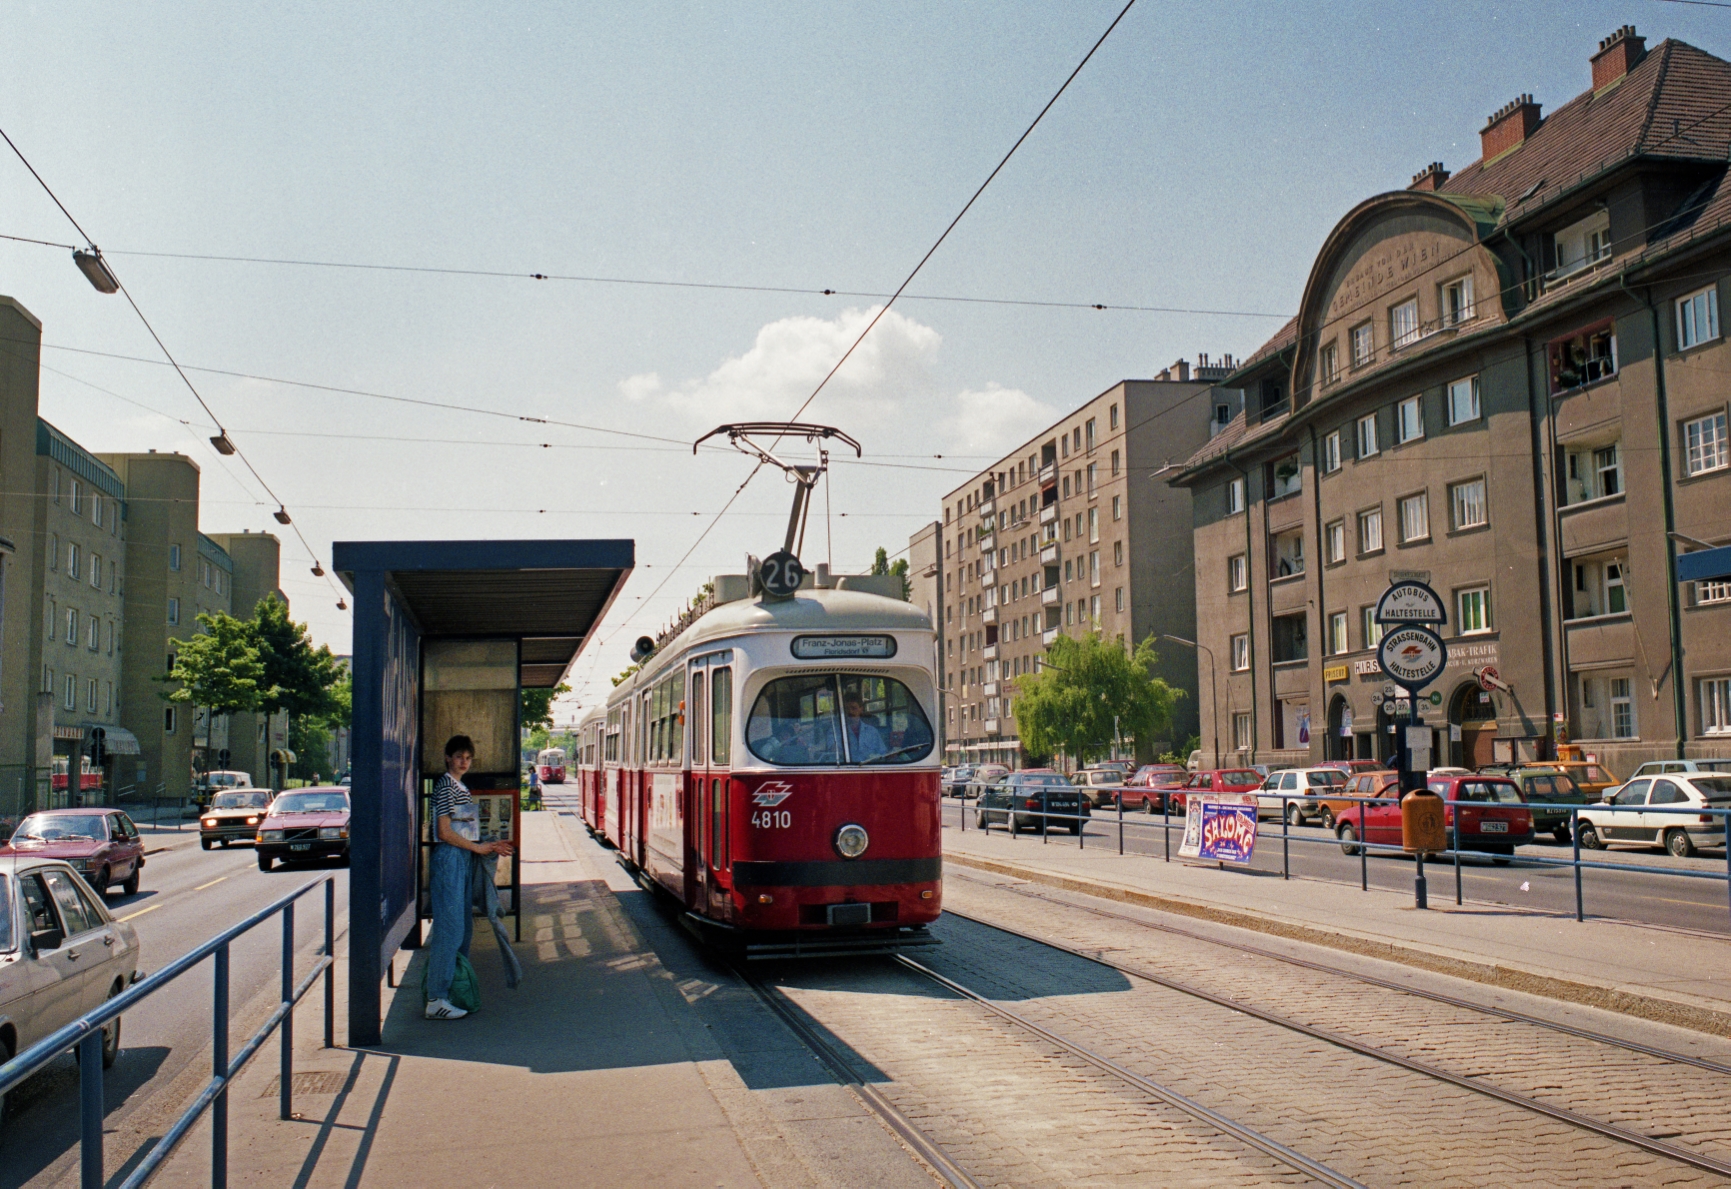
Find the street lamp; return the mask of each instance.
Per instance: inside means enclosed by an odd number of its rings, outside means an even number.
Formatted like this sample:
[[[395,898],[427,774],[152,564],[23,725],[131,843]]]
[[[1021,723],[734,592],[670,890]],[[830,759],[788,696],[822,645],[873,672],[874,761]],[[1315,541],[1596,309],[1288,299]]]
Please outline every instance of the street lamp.
[[[1162,634],[1159,638],[1206,653],[1209,657],[1210,667],[1209,671],[1210,679],[1214,743],[1215,769],[1220,769],[1220,740],[1218,716],[1218,703],[1215,666],[1216,662],[1210,649],[1196,642],[1169,634]]]

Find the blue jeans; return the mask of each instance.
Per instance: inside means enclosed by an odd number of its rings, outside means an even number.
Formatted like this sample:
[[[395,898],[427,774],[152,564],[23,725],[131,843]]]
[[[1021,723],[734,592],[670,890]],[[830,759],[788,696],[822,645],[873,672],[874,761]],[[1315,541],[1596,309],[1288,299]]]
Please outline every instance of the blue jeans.
[[[455,973],[457,953],[468,955],[473,934],[471,853],[452,845],[442,843],[434,847],[430,866],[430,888],[433,929],[426,986],[428,999],[448,999]]]

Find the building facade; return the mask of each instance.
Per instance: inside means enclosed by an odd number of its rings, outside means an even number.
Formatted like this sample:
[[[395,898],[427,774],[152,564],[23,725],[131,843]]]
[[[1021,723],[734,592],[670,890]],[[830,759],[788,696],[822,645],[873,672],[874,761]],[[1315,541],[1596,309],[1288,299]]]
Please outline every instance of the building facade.
[[[39,733],[38,724],[45,714],[51,729],[53,712],[51,698],[41,692],[43,678],[36,655],[43,625],[35,591],[39,589],[36,533],[37,419],[41,323],[14,298],[0,296],[0,411],[0,827],[38,803],[38,772],[42,804],[47,802],[52,761],[51,732]]]
[[[994,762],[1020,767],[1024,759],[1013,707],[1017,680],[1036,671],[1046,647],[1059,635],[1097,632],[1130,646],[1163,633],[1194,640],[1195,591],[1187,573],[1191,555],[1189,491],[1147,481],[1150,474],[1184,459],[1229,421],[1239,396],[1215,385],[1230,369],[1203,359],[1194,377],[1185,362],[1150,380],[1126,380],[1087,402],[945,496],[940,530],[944,656],[951,698],[945,714],[946,756],[951,762]],[[1168,646],[1154,675],[1183,691],[1171,730],[1179,743],[1198,729],[1196,657],[1180,646]],[[1145,753],[1161,740],[1139,742]]]
[[[1731,144],[1731,64],[1679,41],[1648,49],[1631,26],[1602,41],[1590,62],[1592,87],[1547,117],[1528,94],[1493,114],[1481,133],[1482,158],[1454,176],[1433,163],[1407,189],[1366,199],[1335,226],[1314,262],[1297,317],[1227,380],[1245,393],[1245,413],[1191,458],[1174,482],[1194,492],[1195,586],[1202,638],[1220,659],[1222,727],[1203,731],[1204,751],[1232,762],[1296,763],[1349,756],[1385,758],[1394,746],[1371,612],[1394,572],[1425,574],[1447,604],[1448,668],[1420,700],[1435,762],[1471,766],[1548,757],[1572,741],[1622,773],[1644,759],[1724,752],[1731,739],[1731,588],[1675,582],[1677,553],[1731,539],[1731,451],[1727,444],[1726,349],[1718,313],[1731,263],[1731,190],[1724,167]]]
[[[945,580],[942,552],[944,535],[942,523],[932,521],[910,537],[908,551],[909,602],[923,609],[931,618],[935,631],[935,668],[939,698],[938,738],[940,755],[947,754],[947,728],[945,720],[951,700],[945,657],[946,636],[943,615]]]

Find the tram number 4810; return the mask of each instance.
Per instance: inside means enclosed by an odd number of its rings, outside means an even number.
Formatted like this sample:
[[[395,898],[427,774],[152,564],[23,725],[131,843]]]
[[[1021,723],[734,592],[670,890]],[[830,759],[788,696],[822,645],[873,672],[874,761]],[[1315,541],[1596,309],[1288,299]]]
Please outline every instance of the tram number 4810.
[[[754,812],[750,820],[753,827],[762,828],[791,828],[791,812],[784,810],[777,811],[769,810]]]

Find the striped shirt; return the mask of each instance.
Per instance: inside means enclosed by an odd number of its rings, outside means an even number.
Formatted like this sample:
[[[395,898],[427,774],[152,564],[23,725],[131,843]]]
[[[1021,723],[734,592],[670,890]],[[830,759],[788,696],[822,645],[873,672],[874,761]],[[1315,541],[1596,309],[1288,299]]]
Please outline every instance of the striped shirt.
[[[458,818],[458,808],[473,806],[473,799],[469,789],[458,779],[447,773],[438,778],[434,788],[432,798],[433,805],[434,841],[438,842],[437,822],[440,817]],[[464,817],[473,818],[472,808]]]

